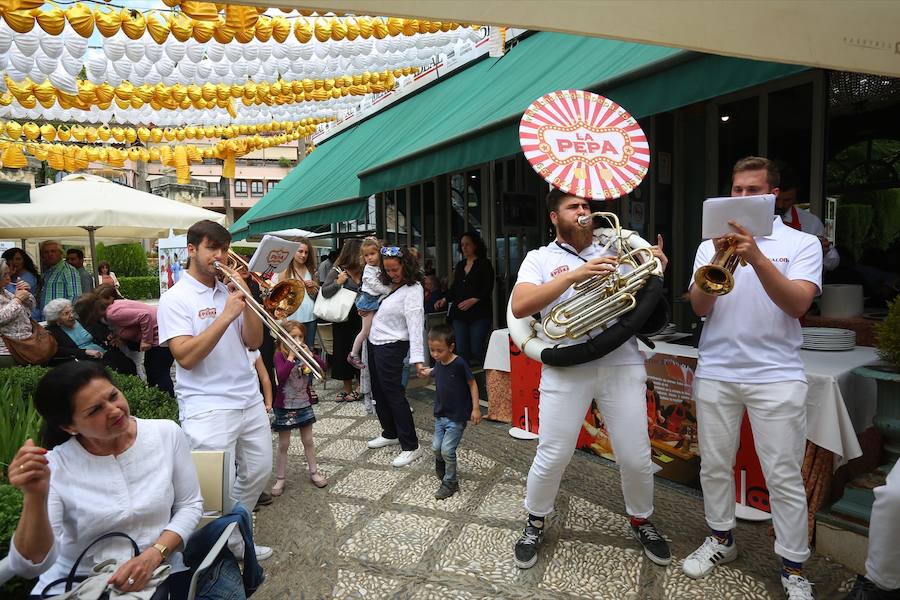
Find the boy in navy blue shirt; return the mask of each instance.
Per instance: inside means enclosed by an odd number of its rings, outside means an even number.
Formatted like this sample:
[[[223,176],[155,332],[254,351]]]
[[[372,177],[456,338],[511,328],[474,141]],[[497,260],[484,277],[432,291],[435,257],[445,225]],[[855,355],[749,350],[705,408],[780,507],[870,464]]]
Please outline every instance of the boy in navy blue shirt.
[[[473,375],[466,361],[454,354],[455,340],[453,329],[447,325],[437,325],[428,332],[429,355],[435,360],[435,366],[424,373],[435,378],[437,394],[434,408],[435,428],[432,445],[435,457],[435,472],[442,483],[435,494],[436,499],[442,500],[450,497],[458,491],[456,451],[467,423],[479,424],[481,418],[478,387]]]

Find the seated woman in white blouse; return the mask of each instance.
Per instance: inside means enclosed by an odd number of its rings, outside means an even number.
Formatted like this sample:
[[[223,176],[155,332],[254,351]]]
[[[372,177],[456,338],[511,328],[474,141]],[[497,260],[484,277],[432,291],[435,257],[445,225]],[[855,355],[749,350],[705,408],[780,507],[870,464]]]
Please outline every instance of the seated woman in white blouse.
[[[416,257],[406,248],[386,246],[381,248],[382,260],[382,280],[391,286],[392,292],[383,299],[374,317],[367,344],[367,349],[372,392],[377,416],[382,428],[382,434],[367,443],[371,449],[400,444],[401,452],[392,463],[394,467],[404,467],[422,455],[402,378],[406,355],[409,351],[409,362],[415,364],[418,375],[423,376],[424,348],[423,340],[424,322],[423,289],[420,283],[422,277]]]
[[[79,575],[87,575],[95,564],[114,557],[120,566],[109,580],[114,587],[127,593],[144,589],[155,568],[182,545],[197,526],[202,516],[202,499],[186,436],[175,422],[166,420],[147,420],[131,417],[127,400],[114,385],[103,366],[89,361],[72,361],[52,370],[40,381],[33,400],[44,421],[43,448],[27,440],[9,466],[9,481],[24,492],[23,510],[9,550],[11,570],[24,577],[41,577],[32,594],[40,594],[48,583],[66,577],[80,553],[103,533],[124,532],[136,542],[142,553],[131,559],[132,548],[125,538],[111,538],[95,545],[79,566]],[[61,587],[50,591],[61,594]]]

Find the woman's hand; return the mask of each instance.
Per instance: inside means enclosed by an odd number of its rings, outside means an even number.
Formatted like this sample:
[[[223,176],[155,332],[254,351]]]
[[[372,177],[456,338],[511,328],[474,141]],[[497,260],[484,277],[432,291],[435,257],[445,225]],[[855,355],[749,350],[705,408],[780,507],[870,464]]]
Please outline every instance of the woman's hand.
[[[49,493],[50,469],[46,456],[47,450],[34,444],[33,440],[28,439],[18,451],[8,467],[7,475],[11,484],[19,489],[26,495],[38,495],[46,497]]]
[[[109,583],[123,592],[130,592],[142,590],[147,584],[152,576],[154,571],[162,562],[162,554],[156,549],[151,547],[122,565],[117,570],[109,579]]]
[[[447,299],[445,298],[441,298],[436,301],[435,301],[434,305],[435,309],[441,310],[442,309],[447,305]]]
[[[336,278],[336,282],[340,285],[342,285],[346,282],[349,277],[348,273],[345,271],[340,271],[340,272]]]
[[[463,311],[467,311],[480,300],[477,298],[469,298],[462,301],[457,304],[457,308]]]
[[[16,291],[23,290],[27,292],[30,292],[31,288],[30,284],[26,281],[20,279],[16,284]]]
[[[89,356],[95,358],[102,358],[103,354],[102,352],[95,350],[90,349],[92,350],[85,350],[85,353]]]
[[[431,371],[425,367],[423,363],[415,363],[417,377],[422,378],[427,378],[428,376],[427,372]]]
[[[15,290],[14,296],[20,303],[24,303],[28,301],[30,296],[30,292],[24,289],[17,287],[16,292]]]
[[[152,344],[148,342],[143,342],[143,340],[140,344],[140,350],[141,352],[145,352],[152,348]]]
[[[662,271],[665,272],[668,262],[668,257],[663,253],[664,241],[662,235],[658,233],[657,238],[657,244],[649,248],[653,254],[660,262],[662,267]]]

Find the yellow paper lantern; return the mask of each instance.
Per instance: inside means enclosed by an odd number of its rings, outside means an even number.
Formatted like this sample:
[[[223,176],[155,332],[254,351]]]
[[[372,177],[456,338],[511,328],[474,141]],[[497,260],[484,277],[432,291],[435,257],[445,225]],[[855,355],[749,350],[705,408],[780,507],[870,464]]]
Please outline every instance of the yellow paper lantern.
[[[100,153],[100,148],[94,147],[87,147],[86,150],[87,157],[89,161],[93,162],[98,161]]]
[[[237,34],[241,32],[252,31],[259,20],[259,14],[255,8],[242,6],[230,5],[225,6],[225,24],[233,30]]]
[[[110,139],[111,135],[110,129],[106,125],[99,127],[97,131],[98,137],[101,141],[106,142]]]
[[[193,32],[193,36],[195,40],[201,43],[207,43],[213,38],[216,21],[194,21]]]
[[[121,27],[121,18],[119,13],[114,11],[105,11],[99,7],[94,9],[94,16],[96,27],[104,37],[111,37],[117,33]]]
[[[388,17],[386,25],[388,34],[392,37],[396,36],[403,32],[405,20],[397,17]]]
[[[57,137],[60,141],[65,142],[69,141],[71,137],[71,131],[67,125],[60,125],[57,129]]]
[[[39,26],[47,33],[51,35],[59,35],[63,31],[65,24],[65,14],[59,7],[54,5],[50,10],[42,11],[37,11],[36,18]]]
[[[263,43],[267,42],[271,39],[273,32],[273,23],[271,18],[262,14],[256,24],[255,33],[256,39]]]
[[[191,0],[183,0],[180,4],[181,10],[187,15],[197,21],[216,21],[218,18],[218,9],[214,3],[206,2],[202,2]]]
[[[15,140],[19,138],[22,134],[23,127],[17,122],[13,121],[7,122],[5,127],[7,136]]]
[[[294,29],[294,33],[295,37],[299,42],[304,44],[308,42],[312,39],[313,31],[308,21],[304,18],[300,18],[295,22]]]
[[[66,19],[74,30],[81,36],[87,38],[93,34],[95,24],[92,12],[87,6],[79,2],[66,9],[65,14]]]
[[[234,38],[235,30],[226,23],[224,19],[220,18],[214,25],[213,36],[220,44],[229,44]]]
[[[193,22],[189,17],[182,13],[175,13],[169,17],[169,28],[172,35],[178,40],[182,42],[186,42],[191,37],[193,29]]]
[[[291,30],[290,22],[284,16],[276,16],[272,18],[272,38],[276,40],[279,43],[284,43],[290,34]]]
[[[418,33],[419,25],[418,20],[412,19],[404,19],[402,31],[404,35],[408,36],[412,36]]]
[[[86,133],[84,127],[80,125],[74,125],[70,128],[72,139],[78,142],[82,142],[85,141]]]
[[[159,148],[155,147],[153,147],[149,149],[149,161],[159,161],[160,159],[160,153]]]
[[[386,22],[381,18],[375,17],[372,22],[372,27],[373,31],[372,36],[376,39],[383,39],[387,37],[390,33]]]
[[[130,128],[125,128],[124,132],[125,142],[129,144],[133,144],[137,139],[137,134],[134,128],[128,127]]]
[[[98,138],[98,133],[96,128],[92,127],[87,127],[85,130],[85,141],[89,143],[94,143]]]
[[[40,137],[40,127],[36,123],[32,122],[27,122],[23,127],[23,132],[26,139],[30,141],[34,141]]]
[[[31,11],[21,10],[8,10],[3,13],[3,16],[10,28],[17,33],[26,33],[32,30],[36,21]]]
[[[40,127],[41,136],[45,141],[50,142],[54,141],[56,138],[56,128],[52,124],[46,123]]]
[[[160,45],[164,43],[168,37],[170,32],[170,28],[168,22],[161,19],[154,10],[147,14],[145,19],[147,31],[148,31],[155,42]]]
[[[123,8],[120,13],[121,27],[126,36],[133,40],[137,40],[142,37],[146,29],[146,22],[144,16],[140,11]]]

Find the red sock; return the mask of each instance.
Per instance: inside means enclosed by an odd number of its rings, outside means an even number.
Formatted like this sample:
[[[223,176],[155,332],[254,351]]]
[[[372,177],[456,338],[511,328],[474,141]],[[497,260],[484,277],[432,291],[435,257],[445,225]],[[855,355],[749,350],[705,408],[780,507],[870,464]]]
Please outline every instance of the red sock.
[[[630,524],[635,527],[639,527],[642,525],[646,524],[649,520],[645,518],[631,517],[630,518]]]

